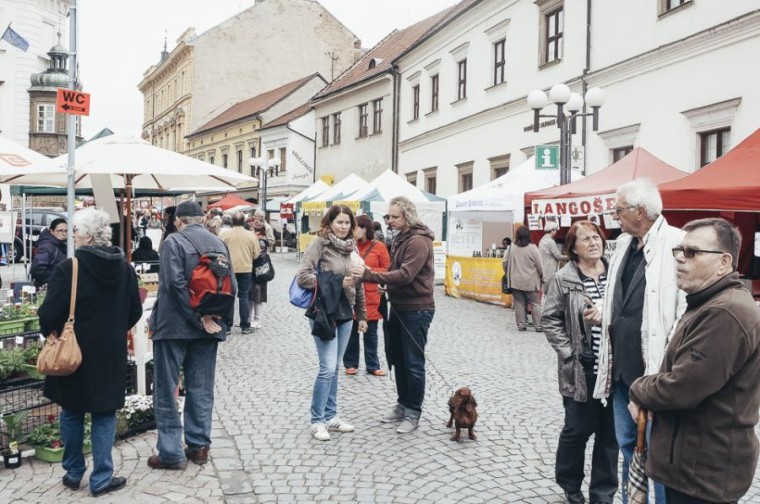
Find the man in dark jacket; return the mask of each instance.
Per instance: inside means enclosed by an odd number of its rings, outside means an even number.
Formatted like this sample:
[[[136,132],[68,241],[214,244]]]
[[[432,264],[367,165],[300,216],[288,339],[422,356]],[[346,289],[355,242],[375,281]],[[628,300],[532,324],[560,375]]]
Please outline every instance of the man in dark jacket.
[[[397,429],[400,434],[410,433],[416,429],[421,415],[425,389],[425,349],[428,331],[435,312],[434,293],[433,232],[419,220],[414,203],[404,197],[397,197],[390,200],[389,223],[395,236],[391,253],[391,263],[387,272],[374,272],[364,266],[358,267],[351,272],[362,277],[363,282],[386,284],[391,307],[386,336],[386,350],[389,366],[394,366],[398,397],[398,403],[391,412],[380,420],[387,423],[401,421]]]
[[[687,293],[687,310],[681,319],[669,344],[659,373],[641,377],[631,384],[629,409],[635,418],[642,407],[654,414],[646,469],[649,476],[665,485],[667,502],[671,504],[736,503],[750,488],[758,459],[758,440],[754,432],[760,406],[760,313],[751,295],[743,286],[736,271],[741,241],[740,233],[724,219],[711,218],[694,221],[683,227],[687,233],[679,247],[673,249],[677,265],[677,286]]]
[[[67,257],[67,247],[66,243],[68,234],[68,226],[66,220],[62,218],[57,218],[52,221],[49,228],[43,229],[36,243],[36,254],[32,262],[32,267],[30,271],[35,287],[39,288],[48,283],[48,280],[54,268]]]
[[[220,239],[204,228],[202,209],[194,202],[188,201],[176,206],[175,223],[177,231],[166,238],[160,250],[159,291],[149,324],[153,332],[154,380],[153,402],[158,431],[157,454],[148,458],[148,465],[155,469],[183,469],[188,458],[199,465],[207,461],[210,444],[214,381],[218,343],[225,340],[227,320],[232,320],[232,312],[202,316],[194,311],[190,304],[189,280],[200,259],[195,243],[203,253],[214,252],[230,257],[226,247]],[[182,443],[183,426],[178,413],[175,394],[181,370],[184,371],[186,393],[184,411],[184,439],[187,446],[183,452]],[[232,280],[233,296],[237,289],[233,276]]]

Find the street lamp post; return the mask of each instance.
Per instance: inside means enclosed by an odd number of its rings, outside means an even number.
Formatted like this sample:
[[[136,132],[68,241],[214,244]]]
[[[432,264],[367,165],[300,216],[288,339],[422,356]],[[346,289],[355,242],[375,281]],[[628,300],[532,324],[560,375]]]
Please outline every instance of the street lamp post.
[[[261,208],[266,212],[267,191],[268,177],[280,175],[279,174],[280,159],[274,158],[267,160],[263,157],[256,158],[250,158],[249,164],[252,168],[252,173],[255,173],[255,176],[263,179],[263,186],[260,201]]]
[[[569,87],[564,84],[556,84],[550,89],[548,98],[542,90],[535,90],[530,92],[527,98],[528,104],[534,111],[533,131],[538,133],[540,118],[556,118],[557,126],[560,130],[560,184],[568,184],[571,180],[571,153],[572,135],[576,130],[576,117],[589,116],[593,118],[593,131],[598,131],[599,108],[604,104],[605,98],[604,92],[599,88],[592,88],[587,91],[585,97],[585,104],[592,108],[592,113],[580,113],[584,106],[584,99],[578,93],[572,93]],[[541,110],[550,101],[557,105],[557,115],[541,115]]]

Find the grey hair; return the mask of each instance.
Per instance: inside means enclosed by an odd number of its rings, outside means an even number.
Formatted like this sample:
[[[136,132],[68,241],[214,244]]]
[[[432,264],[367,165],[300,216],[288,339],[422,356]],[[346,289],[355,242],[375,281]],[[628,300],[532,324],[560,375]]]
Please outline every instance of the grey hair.
[[[78,211],[74,214],[73,225],[77,230],[77,234],[84,237],[88,237],[92,239],[91,246],[111,246],[112,230],[109,214],[103,210],[93,207],[89,207]]]
[[[398,196],[391,199],[389,203],[389,207],[394,205],[399,207],[407,222],[410,227],[421,225],[422,223],[418,216],[416,206],[411,200],[403,196]]]
[[[554,231],[559,229],[559,226],[556,221],[547,221],[544,227],[544,231],[547,233]]]
[[[214,235],[218,235],[222,225],[222,219],[218,215],[207,220],[205,225],[207,230],[214,234]]]
[[[205,216],[180,216],[182,217],[177,217],[184,225],[199,224],[203,224]]]
[[[639,178],[627,183],[623,185],[617,190],[616,197],[618,200],[623,199],[632,207],[640,207],[645,210],[646,216],[649,220],[654,221],[661,214],[663,206],[661,197],[657,187],[649,178]]]
[[[232,215],[232,226],[238,227],[239,226],[243,226],[245,223],[245,215],[241,212],[237,211],[239,212],[234,212]]]

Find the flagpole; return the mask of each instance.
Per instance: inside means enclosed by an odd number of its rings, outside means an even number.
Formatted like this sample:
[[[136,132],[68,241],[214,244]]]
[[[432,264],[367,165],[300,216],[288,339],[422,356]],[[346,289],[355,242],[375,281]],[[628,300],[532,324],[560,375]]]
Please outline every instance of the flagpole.
[[[68,167],[67,200],[67,220],[70,231],[67,238],[67,255],[69,258],[74,257],[74,241],[73,220],[75,208],[75,160],[76,138],[76,116],[72,114],[67,114]],[[69,67],[70,89],[76,90],[77,74],[77,0],[72,0],[69,13],[70,19],[70,30],[69,39],[70,49]]]

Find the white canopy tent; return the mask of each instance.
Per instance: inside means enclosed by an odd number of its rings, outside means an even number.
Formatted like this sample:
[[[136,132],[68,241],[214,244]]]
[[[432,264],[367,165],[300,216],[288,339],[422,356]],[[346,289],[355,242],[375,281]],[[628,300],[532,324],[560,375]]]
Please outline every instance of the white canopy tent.
[[[527,192],[559,185],[559,170],[535,170],[535,157],[531,157],[504,175],[490,182],[466,192],[448,197],[448,244],[449,254],[458,255],[469,255],[474,251],[481,251],[493,243],[500,247],[502,238],[506,236],[511,236],[514,225],[524,221],[524,194]],[[579,172],[573,171],[570,176],[573,181],[584,178]]]
[[[368,185],[367,181],[361,177],[353,173],[352,173],[325,191],[312,198],[302,200],[305,202],[324,202],[324,203],[341,200],[347,200],[347,196],[352,194],[360,190]]]
[[[296,195],[286,201],[286,203],[296,203],[310,199],[315,197],[321,194],[330,188],[331,186],[326,183],[322,180],[317,180],[316,182]]]
[[[388,212],[390,200],[394,197],[403,196],[415,203],[419,217],[434,233],[437,238],[441,240],[442,234],[443,216],[446,210],[446,200],[430,193],[425,192],[409,182],[403,177],[389,169],[383,172],[365,187],[346,197],[344,201],[359,201],[366,213],[372,213],[374,220],[382,223],[381,216]]]

